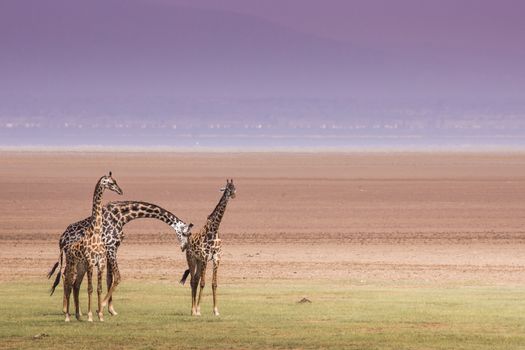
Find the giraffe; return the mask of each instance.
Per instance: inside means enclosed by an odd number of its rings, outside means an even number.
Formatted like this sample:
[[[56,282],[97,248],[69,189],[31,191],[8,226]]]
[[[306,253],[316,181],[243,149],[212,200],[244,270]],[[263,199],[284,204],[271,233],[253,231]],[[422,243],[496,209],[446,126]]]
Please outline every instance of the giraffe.
[[[191,275],[192,303],[192,315],[200,316],[200,302],[205,282],[206,267],[209,260],[213,261],[212,291],[213,293],[213,312],[215,316],[219,316],[216,291],[217,289],[217,274],[220,262],[221,254],[221,241],[219,237],[219,227],[226,209],[227,204],[230,198],[235,198],[236,190],[232,179],[226,181],[226,186],[220,190],[224,192],[215,208],[208,217],[206,223],[199,232],[190,236],[186,253],[187,262],[189,268],[184,273],[181,283],[183,285],[189,273]],[[200,290],[197,300],[197,287],[200,282]]]
[[[150,218],[159,220],[164,222],[173,228],[180,243],[181,250],[185,251],[188,241],[188,237],[191,233],[191,228],[194,224],[186,224],[176,216],[170,212],[157,205],[140,201],[114,201],[105,205],[102,210],[103,221],[102,226],[102,240],[106,246],[107,266],[107,282],[108,290],[112,284],[116,287],[120,282],[121,278],[117,261],[117,251],[124,238],[124,234],[123,229],[126,224],[136,219],[145,218]],[[62,257],[62,252],[70,245],[80,240],[84,237],[86,229],[89,225],[91,221],[90,217],[69,226],[59,239],[59,247]],[[111,315],[116,315],[118,314],[114,308],[112,294],[108,301],[108,310]],[[73,291],[78,294],[83,275],[80,275]],[[61,279],[58,273],[52,288],[52,294]],[[52,276],[60,262],[56,262],[48,275],[48,279]],[[80,308],[79,315],[81,315]]]
[[[65,321],[70,322],[70,300],[71,288],[80,288],[79,276],[87,272],[88,280],[88,321],[93,321],[91,307],[91,301],[93,289],[92,278],[94,268],[97,267],[97,285],[98,307],[97,312],[99,320],[103,322],[103,309],[113,290],[112,285],[103,301],[101,297],[102,289],[102,277],[106,264],[106,248],[101,238],[102,228],[102,199],[105,188],[122,195],[123,192],[116,182],[113,178],[111,172],[107,175],[100,178],[96,185],[93,197],[92,213],[89,224],[85,229],[84,236],[78,241],[71,244],[65,252],[66,262],[66,266],[64,272],[64,305],[66,317]],[[74,293],[75,311],[76,318],[80,320],[78,293]]]

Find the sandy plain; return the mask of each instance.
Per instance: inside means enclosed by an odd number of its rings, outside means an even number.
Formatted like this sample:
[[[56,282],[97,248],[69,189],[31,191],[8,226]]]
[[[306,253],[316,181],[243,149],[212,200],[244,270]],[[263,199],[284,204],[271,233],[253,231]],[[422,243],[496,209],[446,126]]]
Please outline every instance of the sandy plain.
[[[522,285],[525,281],[525,153],[351,153],[347,154],[315,153],[55,153],[2,152],[0,159],[0,284],[11,281],[42,280],[58,255],[58,239],[67,225],[90,215],[93,188],[98,178],[110,169],[125,193],[122,197],[107,192],[103,200],[142,200],[158,204],[199,228],[216,204],[226,178],[234,178],[238,196],[230,202],[221,227],[224,254],[220,272],[220,284],[244,280],[307,279],[347,280],[357,284],[377,283],[391,284],[448,285],[459,284]],[[184,257],[169,226],[153,220],[137,220],[125,226],[126,238],[118,253],[123,280],[166,280],[176,282],[185,268]]]

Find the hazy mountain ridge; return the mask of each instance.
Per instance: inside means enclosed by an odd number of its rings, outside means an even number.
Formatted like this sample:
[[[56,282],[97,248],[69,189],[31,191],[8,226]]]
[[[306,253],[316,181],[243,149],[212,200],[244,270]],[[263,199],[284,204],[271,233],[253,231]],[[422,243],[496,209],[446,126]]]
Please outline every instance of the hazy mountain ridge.
[[[17,99],[20,95],[57,96],[104,96],[115,97],[132,95],[194,97],[317,97],[321,98],[348,97],[384,98],[388,97],[477,96],[490,97],[513,96],[523,97],[525,50],[483,53],[479,47],[472,51],[467,42],[453,50],[441,51],[433,49],[432,37],[425,46],[406,51],[401,48],[384,48],[340,42],[303,33],[254,16],[222,11],[204,10],[142,0],[46,0],[5,0],[0,3],[0,41],[3,47],[0,57],[0,72],[3,78],[0,88],[0,97]]]
[[[5,48],[0,61],[5,79],[5,94],[34,92],[44,95],[87,96],[143,94],[148,95],[164,94],[190,96],[236,94],[278,94],[288,91],[298,95],[319,93],[316,88],[308,87],[308,81],[317,81],[324,86],[332,81],[343,83],[345,78],[363,79],[370,66],[379,66],[382,57],[369,50],[303,34],[254,17],[218,11],[210,11],[165,5],[136,0],[104,0],[104,13],[98,12],[100,1],[28,0],[6,0],[0,4],[0,38]],[[276,85],[274,80],[279,78],[280,84]]]

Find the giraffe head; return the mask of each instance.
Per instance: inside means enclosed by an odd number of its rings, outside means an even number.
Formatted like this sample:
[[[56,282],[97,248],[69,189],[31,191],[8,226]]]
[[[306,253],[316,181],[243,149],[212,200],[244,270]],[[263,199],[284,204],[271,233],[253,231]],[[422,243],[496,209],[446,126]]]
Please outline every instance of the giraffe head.
[[[112,172],[110,170],[109,175],[107,175],[103,176],[100,181],[100,183],[104,189],[108,189],[115,192],[120,195],[124,194],[123,193],[122,189],[119,187],[116,181],[112,176]]]
[[[225,193],[225,195],[233,199],[236,195],[236,191],[235,186],[233,183],[233,179],[228,180],[227,178],[226,186],[220,189],[220,191]]]
[[[193,227],[193,223],[187,224],[181,221],[179,221],[171,225],[173,227],[180,242],[181,250],[184,251],[187,247],[189,238],[191,235],[191,228]]]

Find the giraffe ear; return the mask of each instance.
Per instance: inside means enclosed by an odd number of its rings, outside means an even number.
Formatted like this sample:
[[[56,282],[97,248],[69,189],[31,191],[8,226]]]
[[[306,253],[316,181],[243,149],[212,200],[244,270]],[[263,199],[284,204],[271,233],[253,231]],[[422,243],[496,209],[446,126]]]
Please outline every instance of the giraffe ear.
[[[110,170],[109,172],[109,176],[111,177],[112,176],[112,172]]]
[[[220,192],[224,192],[225,191],[225,187],[224,187],[220,189]]]

